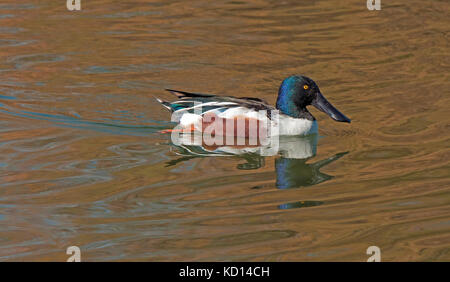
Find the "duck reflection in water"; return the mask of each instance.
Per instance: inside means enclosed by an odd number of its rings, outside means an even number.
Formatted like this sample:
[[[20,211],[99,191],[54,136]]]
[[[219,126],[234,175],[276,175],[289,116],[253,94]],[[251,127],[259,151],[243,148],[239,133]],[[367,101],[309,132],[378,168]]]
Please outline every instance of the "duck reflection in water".
[[[275,159],[276,181],[276,187],[280,189],[285,189],[317,185],[334,177],[320,172],[321,168],[337,160],[349,152],[342,152],[321,160],[311,163],[306,162],[316,155],[318,136],[317,134],[302,137],[292,136],[280,136],[276,147],[272,141],[269,145],[258,145],[252,146],[240,145],[207,146],[202,142],[202,138],[197,138],[190,134],[180,134],[173,144],[176,154],[182,157],[168,162],[166,166],[172,166],[184,161],[196,158],[206,157],[235,156],[246,161],[245,163],[236,165],[238,169],[245,170],[257,169],[265,165],[265,157],[272,156],[279,156]]]

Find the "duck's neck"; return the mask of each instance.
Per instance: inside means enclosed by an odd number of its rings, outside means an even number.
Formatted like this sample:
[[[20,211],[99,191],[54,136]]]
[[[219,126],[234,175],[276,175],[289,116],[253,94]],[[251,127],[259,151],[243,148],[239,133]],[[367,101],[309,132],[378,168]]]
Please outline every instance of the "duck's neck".
[[[315,119],[315,117],[305,108],[304,108],[299,111],[299,114],[297,118],[306,119],[312,121],[316,120]]]
[[[291,89],[286,89],[280,86],[280,88],[276,104],[276,108],[283,114],[287,115],[294,118],[298,118],[305,119],[313,121],[315,120],[314,116],[307,110],[305,106],[298,106],[295,100],[295,92]]]

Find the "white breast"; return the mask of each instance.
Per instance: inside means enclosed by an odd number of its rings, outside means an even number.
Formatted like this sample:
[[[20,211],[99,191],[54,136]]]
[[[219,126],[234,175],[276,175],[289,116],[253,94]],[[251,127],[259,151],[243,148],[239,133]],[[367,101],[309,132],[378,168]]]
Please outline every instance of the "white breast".
[[[287,135],[303,136],[313,134],[318,132],[318,128],[317,121],[312,121],[305,119],[293,118],[286,115],[279,114],[279,131],[278,135],[286,136]]]

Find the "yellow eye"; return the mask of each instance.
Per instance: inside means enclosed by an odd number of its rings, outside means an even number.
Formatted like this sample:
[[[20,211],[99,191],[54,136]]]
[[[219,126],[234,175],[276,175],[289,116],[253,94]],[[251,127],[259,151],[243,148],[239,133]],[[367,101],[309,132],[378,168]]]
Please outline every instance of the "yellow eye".
[[[304,85],[303,87],[306,91],[309,87],[308,85]]]

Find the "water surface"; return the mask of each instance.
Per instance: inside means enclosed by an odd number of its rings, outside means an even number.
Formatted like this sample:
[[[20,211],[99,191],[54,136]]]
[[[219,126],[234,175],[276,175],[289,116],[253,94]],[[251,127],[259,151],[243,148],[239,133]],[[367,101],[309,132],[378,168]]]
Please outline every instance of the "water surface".
[[[450,154],[448,133],[450,128],[448,1],[382,1],[382,11],[367,11],[365,0],[337,1],[125,1],[82,1],[82,12],[68,12],[63,1],[23,1],[3,0],[0,6],[0,261],[66,261],[66,247],[79,245],[84,261],[134,260],[153,261],[183,260],[246,261],[367,261],[366,249],[372,245],[380,247],[383,261],[450,261]],[[159,130],[170,128],[170,116],[152,97],[169,97],[164,88],[239,96],[256,96],[274,104],[280,81],[291,74],[303,74],[315,79],[326,97],[353,121],[349,124],[337,123],[315,109],[310,110],[318,118],[320,138],[285,140],[286,150],[272,155],[250,152],[239,155],[204,149],[200,146],[176,146]]]

